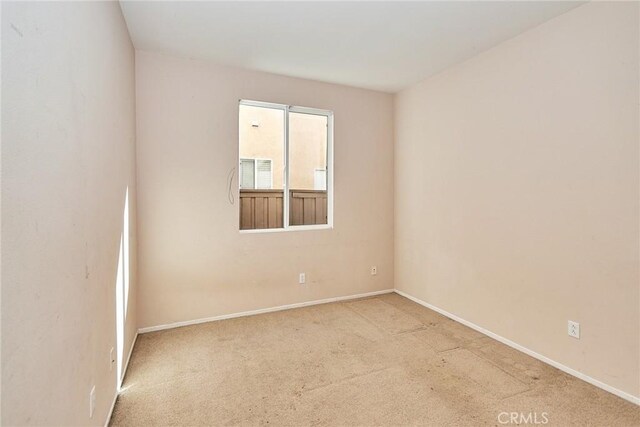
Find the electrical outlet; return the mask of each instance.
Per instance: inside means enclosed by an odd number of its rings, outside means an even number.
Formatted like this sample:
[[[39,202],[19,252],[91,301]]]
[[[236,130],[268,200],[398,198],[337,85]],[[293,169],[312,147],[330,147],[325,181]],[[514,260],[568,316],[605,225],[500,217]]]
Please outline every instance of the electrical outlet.
[[[90,391],[89,402],[89,418],[93,418],[96,402],[96,397],[95,384]]]
[[[305,273],[300,273],[299,276],[299,284],[305,284],[306,282],[306,277]]]
[[[110,371],[112,371],[115,363],[115,352],[113,346],[110,351]]]
[[[572,321],[568,321],[568,335],[578,339],[580,338],[580,324],[577,322]]]
[[[371,269],[371,275],[377,275],[377,268],[376,266],[372,266]]]

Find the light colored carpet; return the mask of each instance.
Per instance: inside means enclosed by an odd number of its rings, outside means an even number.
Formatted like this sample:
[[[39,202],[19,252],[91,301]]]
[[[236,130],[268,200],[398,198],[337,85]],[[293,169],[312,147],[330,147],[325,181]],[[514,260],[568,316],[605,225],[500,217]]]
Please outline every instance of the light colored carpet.
[[[388,294],[372,298],[317,306],[203,324],[146,334],[139,336],[111,422],[115,426],[214,425],[334,426],[449,425],[499,425],[509,417],[502,412],[522,412],[525,421],[548,421],[547,425],[570,426],[640,426],[640,408],[521,353],[396,294]]]

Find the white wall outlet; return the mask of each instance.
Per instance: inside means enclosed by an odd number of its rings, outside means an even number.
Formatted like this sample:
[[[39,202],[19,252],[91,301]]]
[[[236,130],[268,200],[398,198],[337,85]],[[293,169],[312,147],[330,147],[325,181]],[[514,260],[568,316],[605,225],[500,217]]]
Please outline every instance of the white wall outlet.
[[[115,364],[115,352],[113,346],[110,351],[110,371],[112,371]]]
[[[376,266],[372,266],[371,269],[371,275],[377,275],[377,268]]]
[[[93,418],[94,413],[96,404],[96,397],[95,384],[90,391],[89,402],[89,418]]]
[[[568,321],[568,335],[578,339],[580,338],[580,324],[577,322],[572,321]]]
[[[299,284],[305,284],[306,282],[306,277],[305,273],[300,273],[299,276]]]

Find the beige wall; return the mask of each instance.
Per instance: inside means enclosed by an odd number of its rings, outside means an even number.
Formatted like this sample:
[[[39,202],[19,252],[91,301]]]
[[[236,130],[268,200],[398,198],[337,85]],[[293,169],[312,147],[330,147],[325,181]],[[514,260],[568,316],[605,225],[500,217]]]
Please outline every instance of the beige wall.
[[[144,255],[139,262],[139,326],[146,327],[299,302],[393,288],[393,131],[392,126],[393,100],[391,95],[370,91],[212,65],[206,62],[176,58],[137,51],[136,57],[139,250]],[[235,204],[229,203],[227,175],[238,163],[238,99],[248,99],[333,110],[335,115],[335,229],[251,234],[239,234],[237,194],[234,190]],[[298,285],[299,272],[306,272],[307,285]],[[378,276],[370,276],[371,265],[378,265]],[[237,177],[231,188],[237,189]]]
[[[638,3],[593,3],[584,5],[400,93],[396,100],[395,193],[395,287],[625,392],[640,397],[639,212],[639,62]],[[579,341],[567,336],[567,319],[580,322],[582,335]]]
[[[2,307],[2,425],[104,425],[116,392],[116,369],[110,370],[109,350],[116,345],[115,318],[115,285],[126,188],[130,188],[132,237],[131,282],[125,356],[135,333],[135,148],[134,51],[117,2],[56,3],[12,3],[2,2]],[[93,418],[89,420],[89,393],[94,384],[96,388],[97,407]]]

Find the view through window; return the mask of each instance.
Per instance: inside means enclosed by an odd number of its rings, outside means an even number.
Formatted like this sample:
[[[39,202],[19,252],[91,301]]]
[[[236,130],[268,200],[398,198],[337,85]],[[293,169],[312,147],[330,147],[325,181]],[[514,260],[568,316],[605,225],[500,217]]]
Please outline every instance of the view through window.
[[[332,201],[330,175],[332,168],[330,164],[332,120],[331,111],[251,101],[241,101],[239,109],[239,154],[240,230],[281,229],[304,226],[310,227],[330,225]]]

